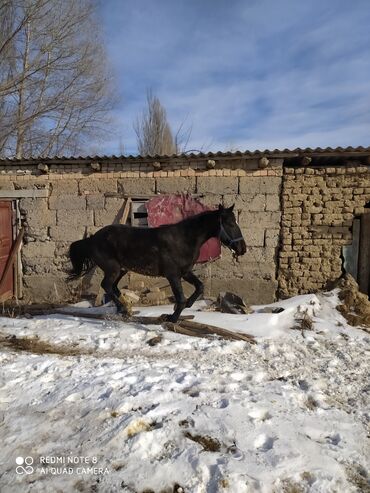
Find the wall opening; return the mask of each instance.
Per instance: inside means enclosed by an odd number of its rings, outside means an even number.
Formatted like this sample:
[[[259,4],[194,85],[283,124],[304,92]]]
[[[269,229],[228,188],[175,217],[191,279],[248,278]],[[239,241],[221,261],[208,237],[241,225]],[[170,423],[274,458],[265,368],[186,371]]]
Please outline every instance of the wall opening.
[[[347,246],[343,247],[344,266],[345,271],[353,276],[359,286],[360,291],[370,296],[370,202],[365,205],[364,213],[354,218],[352,228],[352,244]]]

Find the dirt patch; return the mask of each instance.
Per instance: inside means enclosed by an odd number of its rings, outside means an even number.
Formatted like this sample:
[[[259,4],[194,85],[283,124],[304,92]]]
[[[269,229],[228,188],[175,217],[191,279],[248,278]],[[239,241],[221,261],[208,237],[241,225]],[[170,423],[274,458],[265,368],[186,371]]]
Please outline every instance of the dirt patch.
[[[187,438],[201,445],[205,451],[213,452],[217,452],[220,451],[221,447],[221,443],[216,439],[206,435],[205,436],[199,435],[193,435],[189,432],[185,432],[184,434],[186,438]]]
[[[370,479],[368,474],[365,468],[358,464],[355,464],[346,466],[346,472],[348,481],[359,489],[357,490],[366,493],[370,493]]]
[[[78,347],[74,347],[62,345],[55,345],[41,340],[37,337],[28,338],[24,337],[18,337],[14,335],[6,335],[0,333],[0,346],[3,347],[20,352],[27,352],[40,355],[46,354],[50,354],[66,356],[94,355],[94,349],[85,349]]]
[[[339,281],[336,287],[340,289],[339,294],[339,298],[342,302],[342,304],[338,305],[337,308],[351,326],[360,326],[364,330],[370,333],[370,302],[367,296],[359,291],[358,285],[351,275],[347,274]]]

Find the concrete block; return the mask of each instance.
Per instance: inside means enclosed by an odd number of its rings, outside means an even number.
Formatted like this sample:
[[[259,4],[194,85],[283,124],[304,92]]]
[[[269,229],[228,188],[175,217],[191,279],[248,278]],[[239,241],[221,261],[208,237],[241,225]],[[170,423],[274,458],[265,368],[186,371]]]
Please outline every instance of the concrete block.
[[[24,275],[41,274],[48,274],[52,273],[52,274],[56,275],[60,274],[60,270],[57,265],[53,262],[53,259],[49,258],[34,257],[26,260],[22,259],[23,260],[22,265],[23,263],[23,271]]]
[[[36,241],[34,242],[30,242],[23,245],[22,250],[22,258],[26,259],[41,258],[48,258],[52,259],[54,257],[55,247],[56,246],[54,241],[48,241],[44,242]]]
[[[167,178],[157,178],[156,183],[157,181],[157,193],[165,194],[169,193],[173,193],[184,192],[194,193],[196,189],[196,177],[169,177]]]
[[[64,279],[60,276],[49,274],[51,275],[39,275],[24,275],[23,278],[24,284],[23,288],[24,292],[24,298],[37,303],[48,302],[59,302],[67,300],[70,298],[70,292]]]
[[[256,194],[256,195],[248,199],[244,200],[243,205],[242,207],[238,208],[238,210],[247,211],[253,212],[264,211],[266,207],[266,195],[264,194]],[[240,200],[237,205],[241,204]]]
[[[211,278],[211,296],[217,296],[222,291],[228,290],[242,297],[247,304],[267,304],[276,301],[277,282],[274,280],[265,280],[257,278],[251,279],[235,279],[233,280],[219,279]]]
[[[27,242],[39,241],[43,242],[45,241],[49,241],[50,239],[48,228],[49,227],[36,228],[28,226],[27,226],[25,230],[25,235],[24,237]]]
[[[252,246],[257,246],[262,247],[264,246],[265,238],[265,229],[261,227],[247,227],[245,226],[241,228],[241,229],[244,239],[247,245],[247,247]]]
[[[56,211],[50,211],[48,208],[48,200],[45,198],[24,198],[20,200],[20,211],[25,217],[28,227],[35,229],[41,229],[56,224]]]
[[[251,228],[256,227],[267,229],[268,228],[276,228],[280,227],[281,212],[251,212],[242,210],[239,215],[239,225],[243,227],[246,226]]]
[[[281,206],[280,205],[280,196],[277,194],[267,194],[266,197],[266,211],[280,211]]]
[[[118,180],[118,191],[127,195],[131,197],[146,195],[151,195],[155,193],[155,179],[153,178],[139,177],[141,178],[126,178]]]
[[[60,242],[64,242],[68,241],[70,242],[82,239],[86,231],[86,227],[84,226],[73,227],[59,226],[58,225],[50,228],[50,237],[53,241]]]
[[[70,195],[64,194],[62,195],[55,195],[50,197],[49,202],[49,206],[50,210],[81,210],[86,209],[86,197],[84,196]]]
[[[122,215],[123,209],[125,203],[124,199],[120,198],[113,198],[107,197],[105,200],[105,208],[102,210],[96,210],[94,214],[95,218],[95,226],[102,227],[110,224],[117,223],[120,219]]]
[[[226,194],[238,193],[238,177],[225,177],[221,176],[219,177],[197,177],[197,193],[211,193],[223,195]]]
[[[59,180],[53,181],[50,182],[51,188],[51,197],[55,197],[59,195],[78,195],[78,181],[75,179],[63,179]]]
[[[104,194],[92,194],[86,196],[87,204],[87,209],[90,210],[99,210],[104,209],[105,205],[105,199],[103,195]]]
[[[270,228],[265,230],[265,246],[268,247],[273,247],[273,248],[277,247],[279,243],[280,231],[281,230],[277,229]]]
[[[245,177],[240,177],[239,189],[240,193],[253,195],[260,194],[279,194],[282,183],[282,177],[269,176],[265,177],[252,177],[249,176]]]
[[[93,177],[87,177],[80,180],[78,184],[79,186],[79,191],[82,195],[86,191],[97,193],[117,193],[117,179],[113,178],[98,178],[91,176]]]
[[[77,210],[72,213],[66,210],[57,210],[57,226],[61,227],[65,227],[67,229],[71,229],[79,227],[85,227],[94,224],[93,217],[93,211],[89,210]]]

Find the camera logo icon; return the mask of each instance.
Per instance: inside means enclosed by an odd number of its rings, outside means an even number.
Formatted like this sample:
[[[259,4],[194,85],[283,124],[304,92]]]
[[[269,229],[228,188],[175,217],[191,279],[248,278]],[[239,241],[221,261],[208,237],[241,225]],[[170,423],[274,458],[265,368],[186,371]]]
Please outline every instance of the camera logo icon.
[[[34,471],[34,467],[33,469],[32,465],[34,461],[32,457],[30,456],[24,457],[18,456],[15,461],[17,465],[16,469],[16,473],[20,475],[26,474],[28,475],[33,473]]]

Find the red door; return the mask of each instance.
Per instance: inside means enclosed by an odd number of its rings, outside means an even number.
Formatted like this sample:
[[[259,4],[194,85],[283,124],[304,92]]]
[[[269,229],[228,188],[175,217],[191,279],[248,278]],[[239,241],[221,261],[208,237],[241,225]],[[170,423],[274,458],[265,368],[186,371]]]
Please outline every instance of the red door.
[[[2,279],[6,264],[12,245],[12,207],[10,201],[2,201],[0,204],[0,279]],[[13,296],[13,284],[14,278],[13,269],[10,269],[7,275],[4,283],[2,283],[0,294],[0,301],[3,301]]]

